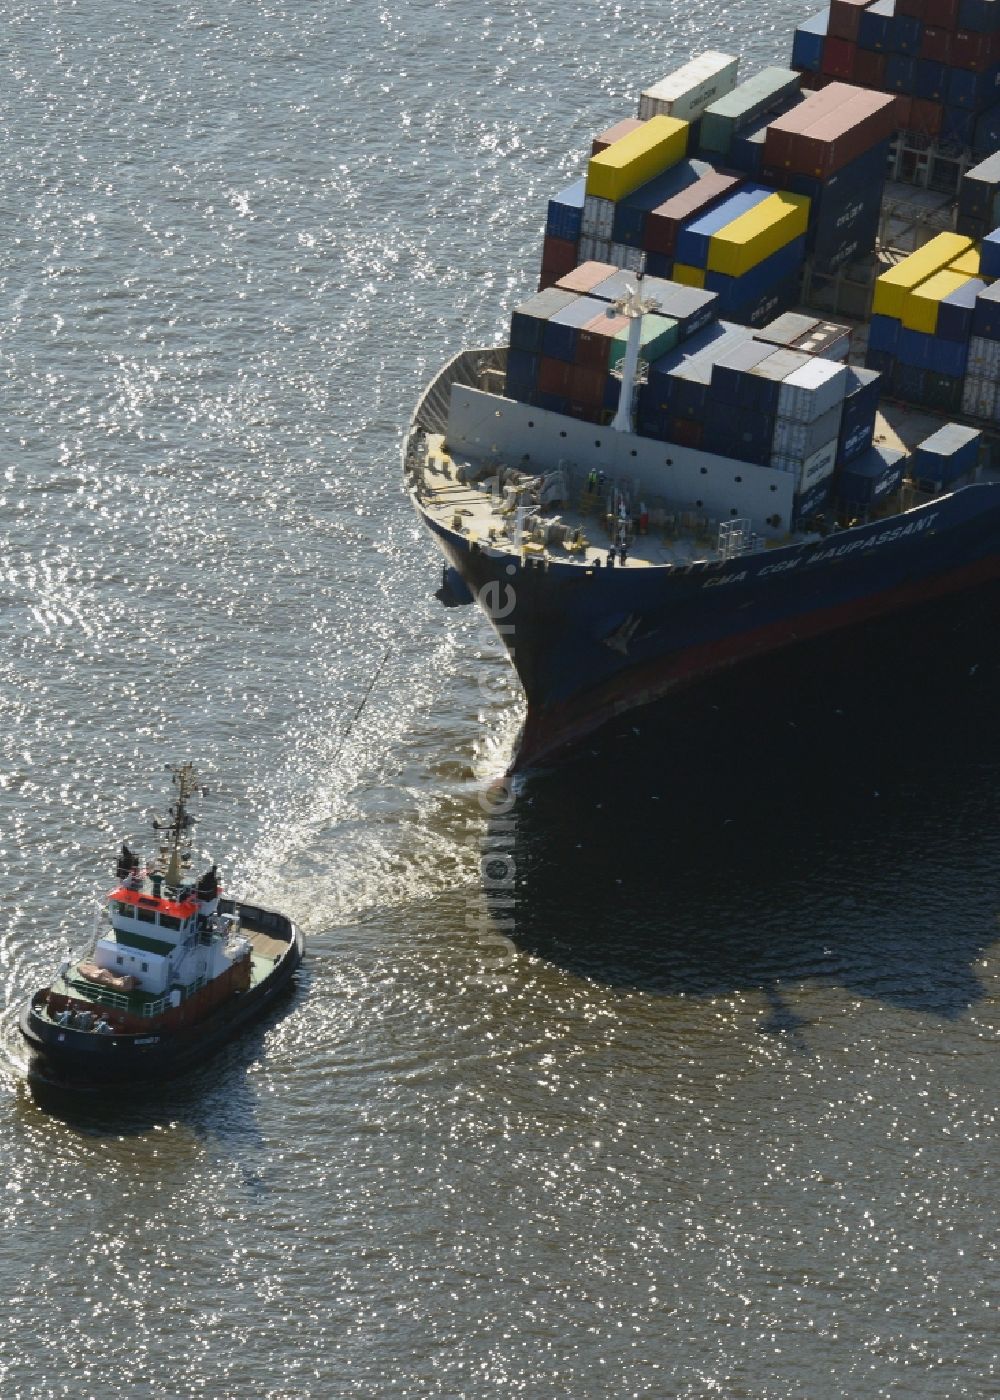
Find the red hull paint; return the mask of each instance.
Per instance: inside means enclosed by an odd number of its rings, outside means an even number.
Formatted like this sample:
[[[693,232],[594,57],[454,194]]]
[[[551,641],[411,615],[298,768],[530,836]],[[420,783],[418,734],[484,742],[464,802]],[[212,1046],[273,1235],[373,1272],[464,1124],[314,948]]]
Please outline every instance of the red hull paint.
[[[542,712],[529,712],[510,772],[534,768],[562,748],[586,736],[614,717],[662,698],[730,666],[791,645],[991,582],[1000,577],[1000,558],[994,557],[935,579],[890,590],[855,603],[817,611],[680,652],[643,667],[637,667],[575,699]]]

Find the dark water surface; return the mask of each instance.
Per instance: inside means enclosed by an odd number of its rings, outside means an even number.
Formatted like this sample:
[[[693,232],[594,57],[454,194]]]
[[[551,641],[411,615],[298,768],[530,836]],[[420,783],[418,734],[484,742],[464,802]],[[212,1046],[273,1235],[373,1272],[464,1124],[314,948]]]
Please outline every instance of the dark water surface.
[[[707,45],[740,50],[747,71],[785,58],[798,7],[511,3],[112,4],[6,7],[0,113],[2,458],[0,462],[0,963],[4,985],[0,1389],[2,1397],[660,1397],[995,1396],[996,1203],[1000,690],[992,605],[930,614],[912,631],[872,629],[861,642],[776,661],[619,727],[520,793],[512,815],[487,820],[481,798],[508,758],[519,716],[517,695],[478,617],[433,602],[437,566],[399,488],[398,441],[420,386],[446,354],[497,337],[512,303],[532,287],[546,196],[574,178],[591,134],[631,110],[636,90]],[[193,1079],[136,1102],[41,1105],[25,1087],[15,1008],[86,933],[121,836],[141,837],[165,790],[164,764],[191,758],[213,788],[199,836],[239,890],[292,913],[311,938],[305,975],[281,1013]],[[481,927],[480,854],[489,841],[515,884],[510,945]]]

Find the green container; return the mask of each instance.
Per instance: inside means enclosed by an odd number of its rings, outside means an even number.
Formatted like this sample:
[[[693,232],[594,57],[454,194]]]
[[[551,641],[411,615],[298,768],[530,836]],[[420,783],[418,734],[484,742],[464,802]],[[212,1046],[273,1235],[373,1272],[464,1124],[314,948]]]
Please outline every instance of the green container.
[[[793,70],[779,67],[769,67],[742,83],[708,107],[703,114],[700,135],[700,150],[728,157],[733,136],[792,98],[800,90],[801,75]]]
[[[678,325],[676,320],[650,313],[644,316],[640,346],[640,357],[650,364],[675,347],[679,340]],[[610,365],[613,369],[623,360],[627,343],[628,333],[627,329],[617,333],[611,345],[610,358]]]

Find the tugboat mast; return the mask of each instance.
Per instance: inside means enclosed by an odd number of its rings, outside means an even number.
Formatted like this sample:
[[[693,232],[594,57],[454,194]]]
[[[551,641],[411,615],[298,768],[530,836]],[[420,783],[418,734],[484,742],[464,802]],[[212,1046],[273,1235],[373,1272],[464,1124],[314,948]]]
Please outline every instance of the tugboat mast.
[[[186,834],[195,824],[196,819],[187,811],[187,803],[195,793],[205,791],[199,782],[192,764],[186,763],[173,770],[172,780],[178,794],[168,810],[168,822],[162,823],[154,820],[154,830],[164,830],[165,838],[160,850],[160,861],[167,859],[167,868],[163,878],[167,887],[177,892],[185,881],[184,871],[190,864],[190,846]]]

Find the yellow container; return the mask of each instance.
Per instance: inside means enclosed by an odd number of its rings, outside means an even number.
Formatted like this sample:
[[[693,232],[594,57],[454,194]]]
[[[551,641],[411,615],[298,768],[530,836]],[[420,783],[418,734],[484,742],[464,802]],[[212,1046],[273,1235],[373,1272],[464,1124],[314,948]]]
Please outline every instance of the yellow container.
[[[736,218],[710,238],[707,270],[735,277],[741,276],[807,231],[810,205],[810,197],[779,191]]]
[[[873,313],[901,319],[909,293],[920,284],[972,249],[972,240],[961,235],[950,233],[942,233],[875,280]]]
[[[934,274],[915,288],[908,294],[903,308],[902,323],[905,328],[932,335],[936,333],[939,305],[942,300],[970,280],[971,276],[949,268]]]
[[[680,263],[675,263],[670,275],[670,280],[684,285],[701,289],[705,289],[705,280],[706,274],[705,270],[697,267]]]
[[[950,270],[963,273],[970,277],[978,277],[980,268],[980,253],[978,247],[973,246],[972,248],[948,264]]]
[[[643,184],[670,168],[685,157],[690,124],[673,117],[657,115],[644,122],[641,127],[618,140],[589,161],[586,184],[586,195],[615,201],[620,200]]]

